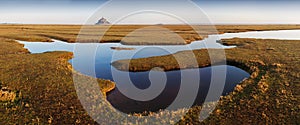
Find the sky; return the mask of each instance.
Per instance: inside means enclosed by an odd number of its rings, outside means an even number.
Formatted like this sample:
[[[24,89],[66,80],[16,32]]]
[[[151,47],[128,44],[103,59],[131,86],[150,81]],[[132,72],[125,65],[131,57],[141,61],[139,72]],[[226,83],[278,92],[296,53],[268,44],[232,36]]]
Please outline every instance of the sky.
[[[205,19],[204,23],[209,22],[215,24],[300,24],[300,6],[300,1],[296,0],[193,0],[191,1],[185,0],[113,0],[109,1],[105,0],[0,0],[0,23],[10,23],[33,24],[79,24],[96,23],[99,18],[103,17],[107,18],[110,22],[118,24],[165,24],[169,23],[172,24],[183,23],[185,19],[192,23],[203,23],[201,20]],[[159,12],[146,12],[134,13],[132,16],[127,14],[131,12],[143,10],[159,10]],[[194,6],[190,8],[191,4],[184,4],[188,2],[193,2]],[[167,15],[163,12],[167,12],[172,15]],[[198,10],[193,7],[198,6]]]

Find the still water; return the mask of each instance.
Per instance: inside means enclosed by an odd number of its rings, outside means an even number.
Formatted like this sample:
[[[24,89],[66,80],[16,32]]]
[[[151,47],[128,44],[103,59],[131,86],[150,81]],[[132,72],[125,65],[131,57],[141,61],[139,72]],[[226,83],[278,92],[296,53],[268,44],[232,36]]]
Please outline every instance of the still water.
[[[273,39],[294,40],[300,40],[300,30],[280,30],[278,31],[264,31],[236,33],[227,33],[219,35],[211,35],[207,38],[203,40],[194,42],[188,45],[153,46],[132,46],[122,45],[118,43],[67,43],[62,41],[56,40],[50,43],[44,42],[34,42],[18,41],[21,43],[32,53],[41,53],[51,51],[65,51],[74,52],[74,58],[70,61],[72,64],[74,69],[86,75],[109,80],[115,81],[112,75],[112,72],[123,72],[125,71],[119,71],[110,65],[115,60],[126,59],[141,58],[148,57],[166,55],[175,53],[179,51],[207,48],[221,48],[225,49],[235,47],[233,46],[223,46],[215,42],[221,39],[240,37],[239,38]],[[195,79],[182,80],[181,78],[182,72],[193,75],[198,73],[200,79],[198,83],[199,87],[197,97],[194,103],[196,105],[201,105],[205,99],[210,85],[214,82],[221,82],[217,80],[211,80],[212,68],[215,70],[225,70],[226,76],[225,84],[219,84],[225,87],[221,95],[225,95],[233,91],[234,87],[243,80],[250,76],[248,73],[241,69],[233,66],[223,65],[210,67],[191,69],[187,69],[175,71],[162,72],[158,71],[138,72],[125,72],[130,75],[130,79],[135,86],[140,89],[147,89],[151,84],[151,80],[148,78],[150,73],[158,75],[162,74],[166,76],[166,85],[161,94],[153,100],[147,101],[137,101],[127,97],[118,90],[120,89],[127,90],[126,86],[121,86],[125,88],[117,88],[109,93],[107,96],[108,101],[118,110],[128,113],[148,111],[156,111],[168,107],[176,97],[181,86],[195,81]],[[112,50],[111,47],[119,47],[136,48],[133,50]],[[116,81],[116,84],[125,84],[122,82]],[[216,100],[208,100],[212,102]],[[87,49],[89,48],[95,48],[93,49]]]

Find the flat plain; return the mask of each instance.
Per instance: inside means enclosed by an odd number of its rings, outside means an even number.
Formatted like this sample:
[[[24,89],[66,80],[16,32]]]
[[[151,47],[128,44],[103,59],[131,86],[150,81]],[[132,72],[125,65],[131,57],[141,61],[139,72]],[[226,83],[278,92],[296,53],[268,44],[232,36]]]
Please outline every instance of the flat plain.
[[[76,25],[0,25],[0,90],[7,95],[13,95],[14,99],[1,96],[6,101],[0,101],[0,118],[1,124],[98,124],[86,113],[78,99],[73,83],[73,73],[91,80],[95,79],[77,73],[67,61],[74,56],[69,52],[49,52],[38,54],[32,54],[15,40],[19,40],[37,42],[50,42],[54,39],[70,42],[76,42],[77,36],[82,26]],[[235,91],[222,98],[214,112],[201,124],[248,124],[252,123],[275,124],[300,124],[299,112],[300,108],[299,86],[300,70],[300,50],[299,41],[286,40],[242,39],[237,38],[222,40],[223,45],[237,45],[237,48],[226,50],[227,61],[229,65],[233,65],[243,69],[251,73],[251,77],[243,82],[235,88]],[[141,25],[136,26],[123,25],[119,26],[111,26],[101,40],[99,40],[98,30],[107,28],[107,26],[89,26],[88,34],[84,34],[80,42],[121,42],[126,35],[135,30],[147,26]],[[225,25],[221,26],[216,26],[216,32],[221,33],[272,30],[277,30],[300,29],[300,25]],[[144,59],[130,60],[133,71],[146,70],[156,67],[165,67],[165,70],[173,70],[177,68],[176,65],[170,66],[173,62],[172,55],[160,57],[153,57]],[[194,31],[190,26],[178,25],[167,25],[162,27],[169,29],[183,38],[187,44],[195,40],[202,40],[206,35],[200,36],[197,34],[202,31]],[[196,106],[179,122],[176,124],[200,124],[198,119],[200,106]],[[193,51],[199,61],[197,67],[203,67],[211,65],[207,58],[207,50],[197,50]],[[110,81],[97,79],[103,93],[110,91],[115,87],[114,83]],[[208,35],[214,33],[215,31],[199,33]],[[185,52],[180,52],[175,54],[184,57]],[[169,60],[168,63],[157,63],[163,60]],[[89,80],[81,81],[88,84]],[[209,26],[199,26],[204,29]],[[117,67],[123,64],[119,61]]]

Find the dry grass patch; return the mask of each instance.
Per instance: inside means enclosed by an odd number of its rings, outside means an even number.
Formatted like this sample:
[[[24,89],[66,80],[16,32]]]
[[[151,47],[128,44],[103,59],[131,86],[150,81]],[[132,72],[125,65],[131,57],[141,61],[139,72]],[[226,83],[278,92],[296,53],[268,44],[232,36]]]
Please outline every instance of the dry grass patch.
[[[2,87],[2,83],[0,81],[0,102],[14,102],[16,100],[17,96],[17,92],[14,92],[10,90],[6,87]]]
[[[52,39],[56,39],[72,43],[72,42],[96,42],[100,41],[102,43],[113,42],[121,42],[127,35],[136,30],[149,27],[153,27],[153,25],[122,25],[102,26],[98,26],[88,25],[84,26],[80,25],[0,25],[0,37],[19,40],[28,41],[33,41],[48,42]],[[218,25],[214,26],[196,25],[191,26],[185,25],[157,25],[158,28],[150,30],[152,32],[161,32],[161,28],[167,29],[174,33],[178,34],[184,41],[186,45],[196,40],[201,40],[209,35],[219,33],[227,33],[238,32],[272,30],[281,30],[296,29],[300,29],[300,25]],[[79,33],[81,37],[76,41]],[[123,42],[126,44],[135,44],[133,43]],[[103,34],[99,34],[102,33],[107,29],[109,29]],[[174,44],[176,43],[170,42],[168,44]],[[81,28],[83,28],[82,32],[80,34]],[[100,40],[100,36],[104,37]],[[163,38],[162,36],[158,36],[159,38]],[[160,44],[167,44],[164,42]],[[146,43],[149,44],[154,44],[152,43]],[[196,28],[195,30],[192,28]],[[139,45],[140,43],[136,43]],[[158,42],[155,43],[158,44]]]
[[[0,39],[0,47],[4,48],[0,50],[0,81],[2,81],[2,85],[0,93],[0,124],[49,124],[47,123],[56,124],[96,124],[94,120],[89,116],[83,108],[77,96],[73,81],[73,72],[71,68],[72,66],[67,61],[73,57],[72,53],[66,52],[50,52],[39,54],[31,54],[21,45],[14,41],[7,39]],[[114,83],[110,81],[98,79],[98,86],[101,91],[105,93],[111,90],[115,87]],[[83,81],[87,84],[91,81]],[[4,47],[2,45],[8,46],[9,48]],[[91,78],[78,74],[83,77]],[[19,96],[18,92],[23,94]]]

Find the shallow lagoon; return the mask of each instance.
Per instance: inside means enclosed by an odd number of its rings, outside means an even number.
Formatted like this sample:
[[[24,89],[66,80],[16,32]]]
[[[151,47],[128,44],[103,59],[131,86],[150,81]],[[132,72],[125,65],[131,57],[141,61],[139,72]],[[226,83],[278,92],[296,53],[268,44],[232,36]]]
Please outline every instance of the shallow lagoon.
[[[216,43],[217,40],[236,37],[243,38],[274,39],[300,40],[300,30],[281,30],[279,31],[261,31],[255,32],[233,33],[227,33],[219,35],[210,35],[207,39],[200,41],[196,41],[189,45],[161,46],[127,46],[116,43],[93,43],[89,44],[79,43],[67,43],[57,40],[51,43],[39,42],[29,42],[19,41],[32,53],[41,53],[49,51],[65,51],[74,52],[74,57],[71,61],[74,69],[84,74],[95,77],[114,81],[112,76],[112,72],[125,72],[123,71],[118,71],[113,67],[111,67],[111,62],[122,59],[141,58],[171,54],[179,51],[206,48],[231,48],[233,47],[222,46]],[[200,77],[198,94],[194,104],[202,104],[207,94],[211,81],[211,68],[222,70],[227,69],[226,74],[227,72],[225,85],[219,84],[225,88],[221,95],[225,95],[232,91],[236,85],[249,76],[249,74],[243,70],[233,66],[223,65],[219,66],[195,69],[187,69],[175,71],[163,72],[156,71],[150,73],[159,74],[157,75],[164,74],[167,78],[166,87],[158,97],[149,101],[136,101],[128,98],[121,93],[119,89],[126,89],[126,85],[124,88],[117,88],[106,95],[108,100],[116,109],[127,113],[149,111],[155,111],[166,108],[175,98],[181,85],[195,80],[193,79],[182,81],[180,77],[182,72],[193,74],[196,72],[200,73]],[[128,72],[130,79],[137,88],[144,89],[148,88],[151,83],[149,79],[149,72]],[[111,47],[120,47],[135,48],[135,50],[112,50]],[[84,50],[84,49],[89,48],[89,46],[96,49]],[[125,83],[116,82],[116,84],[123,84]],[[90,68],[92,64],[95,68]],[[216,100],[208,100],[212,102]]]

